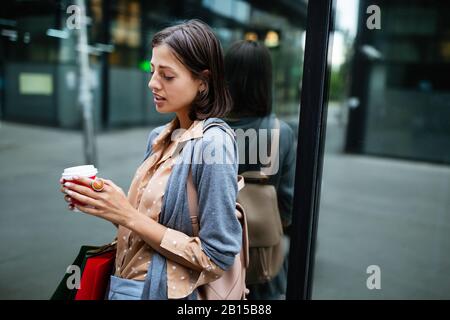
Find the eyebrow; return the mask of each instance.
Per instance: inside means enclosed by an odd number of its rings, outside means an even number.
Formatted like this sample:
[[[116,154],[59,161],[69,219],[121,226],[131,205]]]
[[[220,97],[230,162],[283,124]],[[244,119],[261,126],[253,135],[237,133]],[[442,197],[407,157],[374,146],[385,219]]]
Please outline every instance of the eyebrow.
[[[159,68],[168,69],[173,70],[171,71],[176,71],[174,69],[168,66],[160,65]],[[153,63],[150,62],[151,66],[154,67]]]

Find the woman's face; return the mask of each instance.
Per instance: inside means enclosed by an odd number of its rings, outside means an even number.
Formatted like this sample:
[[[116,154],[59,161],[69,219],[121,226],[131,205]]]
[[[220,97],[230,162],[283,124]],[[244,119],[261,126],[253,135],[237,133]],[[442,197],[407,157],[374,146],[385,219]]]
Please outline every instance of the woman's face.
[[[171,112],[180,113],[180,112],[187,113],[194,99],[199,91],[203,89],[203,85],[201,80],[193,78],[191,73],[175,56],[167,45],[163,44],[153,48],[151,63],[151,68],[152,76],[148,85],[152,91],[157,111],[161,113],[167,113]]]

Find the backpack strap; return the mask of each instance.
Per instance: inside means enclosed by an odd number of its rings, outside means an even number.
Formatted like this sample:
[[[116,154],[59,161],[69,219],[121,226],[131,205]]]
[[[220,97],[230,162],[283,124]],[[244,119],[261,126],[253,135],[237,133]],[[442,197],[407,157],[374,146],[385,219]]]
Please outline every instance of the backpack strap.
[[[219,126],[217,127],[222,127],[225,131],[232,139],[234,141],[236,140],[236,136],[234,132],[231,128],[227,127],[222,123],[218,122],[214,122],[207,125],[203,128],[203,132],[207,131],[210,127]]]
[[[194,236],[198,236],[199,232],[198,209],[198,195],[193,182],[192,171],[190,167],[189,171],[187,183],[187,188],[188,204],[191,222]]]

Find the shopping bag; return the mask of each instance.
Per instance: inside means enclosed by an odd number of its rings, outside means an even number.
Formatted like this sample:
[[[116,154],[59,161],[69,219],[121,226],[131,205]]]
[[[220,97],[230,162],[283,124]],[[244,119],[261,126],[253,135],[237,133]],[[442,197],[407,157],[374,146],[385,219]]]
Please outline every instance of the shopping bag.
[[[70,288],[67,282],[72,273],[66,273],[53,294],[50,300],[103,300],[106,294],[106,291],[113,268],[115,259],[116,247],[116,241],[103,246],[82,246],[76,258],[72,264],[72,266],[78,267],[81,273],[80,288]]]
[[[115,251],[111,251],[87,258],[81,279],[81,285],[76,294],[75,300],[103,300],[105,296],[110,276],[114,265],[115,257]]]

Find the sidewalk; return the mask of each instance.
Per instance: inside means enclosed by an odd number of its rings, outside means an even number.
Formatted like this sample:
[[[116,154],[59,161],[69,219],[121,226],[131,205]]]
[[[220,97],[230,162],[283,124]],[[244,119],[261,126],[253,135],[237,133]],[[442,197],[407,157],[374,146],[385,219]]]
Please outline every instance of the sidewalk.
[[[112,240],[115,235],[115,228],[111,223],[97,218],[67,210],[65,201],[59,190],[59,180],[61,173],[65,167],[83,164],[82,135],[78,132],[49,128],[2,122],[0,126],[0,211],[0,299],[48,299],[63,275],[66,268],[76,255],[80,246],[84,244],[100,245]],[[97,140],[100,176],[110,179],[127,191],[135,171],[143,158],[148,135],[152,128],[137,128],[105,133],[98,136]]]

